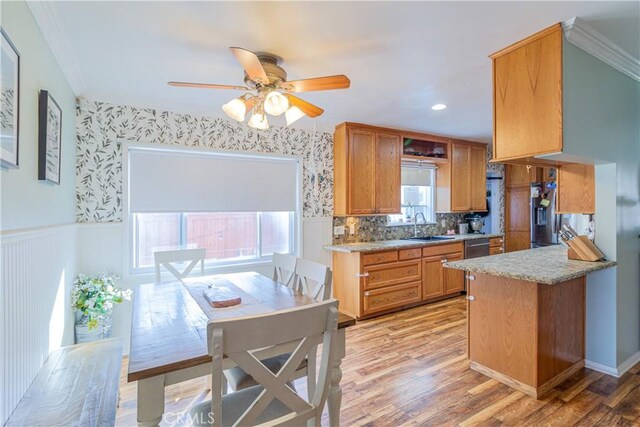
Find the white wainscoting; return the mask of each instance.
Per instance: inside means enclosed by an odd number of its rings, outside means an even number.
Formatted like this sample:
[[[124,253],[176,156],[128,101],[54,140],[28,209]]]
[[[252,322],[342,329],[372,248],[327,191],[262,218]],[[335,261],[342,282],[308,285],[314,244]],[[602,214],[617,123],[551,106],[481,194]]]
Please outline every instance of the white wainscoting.
[[[0,321],[1,346],[0,351],[2,366],[0,373],[0,425],[4,424],[31,383],[51,350],[73,343],[73,317],[70,307],[70,292],[76,270],[77,241],[75,224],[9,231],[0,233],[1,260]]]
[[[318,218],[307,218],[303,220],[303,257],[326,265],[332,267],[332,259],[331,252],[322,248],[332,243],[332,233],[333,221],[332,217],[320,217]]]

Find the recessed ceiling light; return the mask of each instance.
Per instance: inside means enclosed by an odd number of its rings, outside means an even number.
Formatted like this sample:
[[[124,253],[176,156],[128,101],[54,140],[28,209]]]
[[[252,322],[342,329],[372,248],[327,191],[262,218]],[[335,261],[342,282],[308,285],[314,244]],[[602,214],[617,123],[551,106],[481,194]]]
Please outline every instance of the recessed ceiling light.
[[[440,104],[440,103],[432,106],[431,109],[434,110],[438,111],[439,110],[443,110],[447,108],[448,107],[444,104]]]

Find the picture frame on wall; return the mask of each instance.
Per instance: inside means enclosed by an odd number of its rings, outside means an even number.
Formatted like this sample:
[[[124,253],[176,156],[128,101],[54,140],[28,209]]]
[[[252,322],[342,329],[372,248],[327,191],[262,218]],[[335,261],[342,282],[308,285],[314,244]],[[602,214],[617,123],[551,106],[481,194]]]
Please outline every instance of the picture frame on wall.
[[[19,160],[19,103],[20,95],[19,91],[20,87],[20,56],[18,51],[5,32],[0,26],[1,39],[0,44],[0,159],[0,165],[9,168],[18,168]]]
[[[39,130],[38,134],[39,148],[38,179],[48,181],[56,184],[60,184],[61,153],[62,135],[62,110],[47,90],[41,90],[39,96]]]

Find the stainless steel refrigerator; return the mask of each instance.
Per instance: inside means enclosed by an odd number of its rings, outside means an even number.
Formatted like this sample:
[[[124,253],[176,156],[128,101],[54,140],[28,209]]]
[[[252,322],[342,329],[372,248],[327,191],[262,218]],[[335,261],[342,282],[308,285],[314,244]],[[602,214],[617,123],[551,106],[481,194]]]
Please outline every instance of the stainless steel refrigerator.
[[[530,228],[531,232],[531,248],[534,248],[558,244],[558,231],[560,227],[560,216],[556,214],[556,186],[555,182],[537,182],[531,184],[530,218],[531,224]]]

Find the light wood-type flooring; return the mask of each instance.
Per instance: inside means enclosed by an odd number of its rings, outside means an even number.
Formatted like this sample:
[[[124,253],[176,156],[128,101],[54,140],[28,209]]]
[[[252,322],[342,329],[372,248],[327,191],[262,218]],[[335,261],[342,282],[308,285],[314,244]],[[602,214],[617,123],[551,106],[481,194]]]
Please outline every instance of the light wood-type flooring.
[[[625,426],[640,425],[640,363],[619,379],[587,369],[578,373],[554,389],[543,400],[536,400],[469,369],[466,357],[466,300],[460,298],[420,307],[358,323],[347,331],[347,355],[343,362],[341,425],[346,426],[440,426],[469,425],[492,426],[498,425],[521,426]],[[184,411],[191,405],[209,397],[205,395],[206,379],[199,379],[166,388],[166,411]],[[126,384],[126,358],[122,366],[121,403],[117,416],[117,426],[135,426],[136,383]],[[307,390],[302,382],[297,384],[298,390]],[[322,425],[328,425],[326,415]]]

